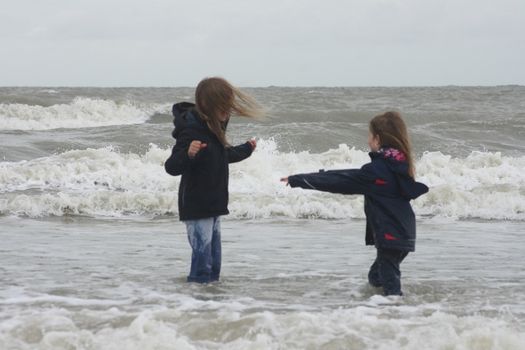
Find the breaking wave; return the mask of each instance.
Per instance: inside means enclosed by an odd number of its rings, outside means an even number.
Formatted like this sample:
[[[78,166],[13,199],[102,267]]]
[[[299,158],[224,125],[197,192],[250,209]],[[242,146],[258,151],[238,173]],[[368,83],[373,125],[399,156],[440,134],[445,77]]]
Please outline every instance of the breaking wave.
[[[76,97],[70,104],[57,104],[46,107],[38,105],[16,104],[0,104],[0,119],[2,122],[0,126],[0,130],[46,130],[62,128],[77,128],[96,127],[114,125],[140,124],[145,122],[156,113],[169,113],[170,105],[140,105],[130,102],[116,102],[111,100]]]
[[[165,173],[163,164],[170,154],[170,149],[151,144],[148,151],[143,154],[123,153],[112,147],[70,151],[48,157],[18,162],[0,162],[0,214],[36,217],[72,215],[105,217],[177,215],[177,191],[180,177],[172,177]],[[230,166],[230,216],[234,218],[266,218],[277,217],[339,219],[349,218],[364,219],[362,196],[348,196],[289,188],[279,181],[280,177],[295,173],[312,172],[322,169],[337,169],[359,167],[369,160],[368,153],[343,144],[324,153],[298,152],[280,152],[274,140],[260,140],[258,148],[248,160]],[[412,202],[417,216],[459,219],[515,220],[525,221],[525,157],[511,157],[489,152],[474,152],[464,158],[457,158],[438,152],[424,153],[416,163],[418,179],[430,186],[430,192]]]

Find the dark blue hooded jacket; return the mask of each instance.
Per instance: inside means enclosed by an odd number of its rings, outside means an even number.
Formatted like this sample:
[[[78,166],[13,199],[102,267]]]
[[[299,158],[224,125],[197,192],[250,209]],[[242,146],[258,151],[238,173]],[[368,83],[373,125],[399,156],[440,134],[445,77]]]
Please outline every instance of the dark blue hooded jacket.
[[[404,155],[395,149],[384,147],[379,152],[369,152],[372,161],[366,164],[360,169],[321,171],[317,173],[293,175],[288,178],[290,186],[342,194],[361,194],[365,196],[366,232],[366,245],[374,245],[378,248],[411,251],[415,250],[416,229],[415,216],[409,201],[427,192],[429,187],[416,181],[408,175],[408,164],[404,159]]]
[[[229,164],[240,161],[250,156],[252,152],[252,147],[248,142],[235,147],[227,147],[223,146],[198,113],[193,103],[183,102],[173,105],[173,111],[175,128],[172,135],[176,139],[176,143],[169,158],[165,163],[165,171],[173,176],[182,175],[179,187],[178,197],[179,215],[180,220],[192,220],[228,214],[228,196]],[[207,147],[200,150],[192,160],[187,154],[190,143],[195,140],[207,143]]]

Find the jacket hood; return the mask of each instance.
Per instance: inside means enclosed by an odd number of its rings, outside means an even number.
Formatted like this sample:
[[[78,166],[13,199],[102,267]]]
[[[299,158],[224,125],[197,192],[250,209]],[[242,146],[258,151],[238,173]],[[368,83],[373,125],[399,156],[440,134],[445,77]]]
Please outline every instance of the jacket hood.
[[[428,192],[428,187],[422,183],[416,181],[408,174],[409,166],[405,154],[401,151],[391,147],[383,146],[378,152],[370,152],[369,154],[372,160],[377,159],[384,159],[386,163],[393,173],[396,175],[397,181],[401,189],[402,196],[408,199],[414,199]]]
[[[207,126],[205,122],[200,118],[194,103],[186,102],[181,102],[173,105],[172,112],[174,117],[174,121],[175,128],[173,132],[172,131],[172,135],[176,140],[180,134],[184,129],[188,128],[203,129],[207,130]]]

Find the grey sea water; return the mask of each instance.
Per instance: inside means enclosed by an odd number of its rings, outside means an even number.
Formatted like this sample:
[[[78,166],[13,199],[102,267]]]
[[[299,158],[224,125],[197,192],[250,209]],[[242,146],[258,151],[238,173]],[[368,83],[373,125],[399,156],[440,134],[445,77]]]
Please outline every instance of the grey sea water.
[[[0,349],[525,349],[525,291],[523,267],[525,220],[525,113],[525,86],[492,87],[360,88],[247,88],[268,111],[265,120],[234,119],[229,127],[229,138],[235,144],[257,136],[259,146],[251,158],[230,168],[230,216],[223,218],[223,271],[221,283],[202,287],[185,283],[190,253],[183,225],[178,221],[176,200],[178,180],[164,173],[162,166],[173,145],[171,103],[192,99],[192,88],[0,88]],[[373,116],[391,108],[405,115],[417,157],[417,177],[431,188],[430,192],[413,203],[418,219],[417,249],[402,265],[404,296],[401,300],[386,299],[366,283],[366,272],[376,253],[364,244],[364,219],[362,198],[304,191],[283,187],[278,177],[298,172],[361,166],[368,160],[366,145],[367,122]]]

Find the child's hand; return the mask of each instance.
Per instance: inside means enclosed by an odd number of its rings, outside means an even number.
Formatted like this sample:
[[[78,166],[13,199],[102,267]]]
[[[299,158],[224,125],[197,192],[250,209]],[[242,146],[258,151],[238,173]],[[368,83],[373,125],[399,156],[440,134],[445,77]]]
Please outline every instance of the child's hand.
[[[248,140],[248,142],[251,146],[253,152],[255,150],[257,145],[257,140],[256,142],[255,138],[251,138],[253,139]]]
[[[280,179],[281,182],[285,182],[285,185],[289,185],[288,181],[288,177],[284,177]]]
[[[195,141],[192,141],[188,149],[188,154],[189,158],[193,159],[200,150],[206,148],[207,146],[207,144],[197,140],[193,140]]]

